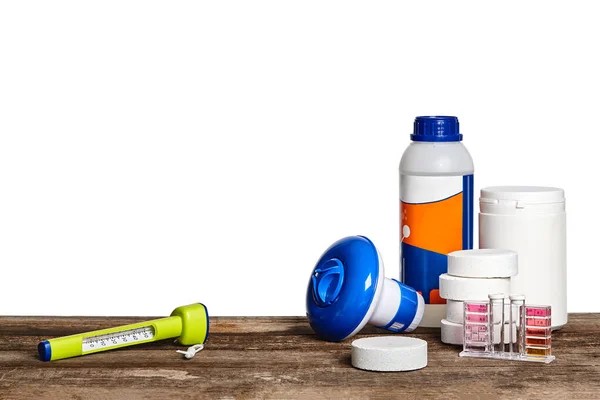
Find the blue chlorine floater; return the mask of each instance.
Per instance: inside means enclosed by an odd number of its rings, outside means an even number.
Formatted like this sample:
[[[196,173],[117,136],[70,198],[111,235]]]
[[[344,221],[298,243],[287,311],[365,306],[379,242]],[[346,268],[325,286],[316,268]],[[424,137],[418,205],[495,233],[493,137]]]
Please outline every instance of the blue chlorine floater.
[[[411,332],[418,326],[423,316],[424,306],[423,297],[413,289],[394,279],[385,278],[383,262],[374,244],[365,236],[350,236],[337,241],[327,249],[315,266],[308,285],[306,304],[309,323],[319,338],[329,341],[340,341],[355,335],[368,323],[395,332]]]

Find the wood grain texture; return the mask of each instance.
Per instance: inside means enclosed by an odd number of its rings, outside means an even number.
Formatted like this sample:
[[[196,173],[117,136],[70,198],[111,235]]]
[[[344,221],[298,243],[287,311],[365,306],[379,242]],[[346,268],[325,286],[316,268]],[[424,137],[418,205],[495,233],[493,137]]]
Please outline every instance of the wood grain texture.
[[[377,373],[354,369],[350,363],[350,339],[340,343],[328,343],[316,339],[304,317],[211,317],[210,335],[206,348],[191,360],[186,360],[174,352],[179,348],[171,340],[52,362],[40,362],[37,356],[36,346],[39,340],[152,319],[148,317],[123,318],[77,317],[0,317],[0,399],[117,399],[272,398],[276,399],[297,398],[386,398],[442,398],[446,399],[463,398],[499,399],[504,398],[600,399],[600,314],[571,314],[568,325],[553,336],[553,353],[558,359],[549,365],[457,357],[461,348],[441,344],[439,329],[419,329],[412,335],[428,341],[428,367],[418,371],[393,373]],[[362,331],[356,338],[389,333],[370,327]]]

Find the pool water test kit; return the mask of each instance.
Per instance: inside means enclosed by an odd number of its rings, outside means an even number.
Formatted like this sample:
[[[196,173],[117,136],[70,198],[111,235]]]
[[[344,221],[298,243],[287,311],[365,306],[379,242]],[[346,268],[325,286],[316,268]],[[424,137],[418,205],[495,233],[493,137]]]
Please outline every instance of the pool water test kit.
[[[441,338],[444,343],[463,346],[462,356],[549,363],[554,359],[551,350],[551,330],[560,328],[567,322],[566,305],[566,221],[564,191],[558,188],[523,186],[488,187],[481,190],[479,221],[479,249],[473,249],[474,199],[474,166],[471,156],[463,144],[457,117],[425,116],[415,118],[411,143],[402,156],[399,169],[400,187],[399,235],[400,243],[400,281],[384,278],[380,254],[366,237],[358,236],[341,239],[326,250],[313,270],[307,289],[307,317],[318,338],[338,342],[353,336],[367,323],[399,333],[413,331],[415,324],[425,327],[441,327]],[[352,365],[358,368],[377,371],[406,371],[421,368],[427,363],[426,348],[414,338],[406,337],[403,341],[386,338],[360,338],[352,343]],[[503,293],[523,293],[534,303],[548,306],[524,305],[525,295],[512,295],[509,300]],[[419,302],[415,313],[414,291]]]
[[[318,339],[337,342],[353,337],[369,324],[392,333],[410,333],[418,327],[441,327],[441,342],[464,347],[459,356],[548,363],[554,360],[551,333],[567,323],[566,292],[566,220],[564,190],[558,188],[525,186],[503,186],[482,188],[479,203],[479,249],[473,249],[474,199],[474,167],[472,158],[462,142],[458,119],[450,116],[424,116],[416,118],[410,144],[402,156],[399,168],[400,206],[399,210],[400,280],[386,278],[382,258],[374,243],[365,236],[349,236],[332,243],[319,258],[310,275],[305,297],[307,318]],[[170,317],[42,341],[38,346],[40,360],[51,361],[172,338],[189,347],[187,351],[177,350],[188,359],[203,348],[209,333],[209,318],[205,305],[198,303],[176,308]],[[357,339],[351,343],[351,363],[356,368],[374,371],[413,371],[427,366],[427,342],[413,337],[389,335]]]
[[[463,350],[460,354],[461,357],[472,357],[501,359],[549,363],[556,358],[552,355],[551,326],[551,306],[533,306],[525,304],[525,295],[511,295],[508,314],[506,311],[504,294],[489,294],[489,302],[479,302],[469,301],[464,303],[464,317]]]

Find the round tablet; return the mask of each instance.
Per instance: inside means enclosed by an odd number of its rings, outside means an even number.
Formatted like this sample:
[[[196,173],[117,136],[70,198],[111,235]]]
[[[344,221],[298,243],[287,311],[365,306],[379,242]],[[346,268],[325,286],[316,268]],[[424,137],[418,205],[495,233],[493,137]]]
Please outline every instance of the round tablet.
[[[458,323],[454,323],[443,319],[441,322],[441,339],[443,343],[455,345],[463,345],[463,325]]]
[[[427,342],[423,340],[409,337],[393,336],[384,336],[358,339],[352,342],[351,360],[354,367],[361,369],[375,371],[409,371],[424,368],[427,364]]]
[[[511,277],[517,275],[518,271],[518,257],[516,252],[510,250],[494,249],[475,249],[471,250],[462,250],[453,252],[448,255],[448,275],[472,278],[488,278]]]
[[[474,301],[483,301],[487,300],[490,293],[510,293],[510,278],[468,278],[453,276],[446,274],[442,274],[439,278],[439,284],[440,296],[445,299],[453,300]]]
[[[447,300],[446,307],[446,320],[453,323],[458,323],[462,324],[464,317],[464,305],[463,301],[457,300]]]

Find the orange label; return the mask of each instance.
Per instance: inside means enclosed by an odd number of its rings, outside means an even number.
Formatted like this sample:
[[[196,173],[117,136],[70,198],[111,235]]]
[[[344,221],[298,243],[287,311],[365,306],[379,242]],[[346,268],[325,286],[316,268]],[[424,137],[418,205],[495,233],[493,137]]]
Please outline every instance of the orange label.
[[[462,216],[463,192],[444,200],[430,203],[414,204],[401,203],[401,208],[400,213],[402,221],[400,227],[407,225],[411,228],[409,236],[404,238],[404,243],[441,254],[446,254],[463,248],[462,237]]]

